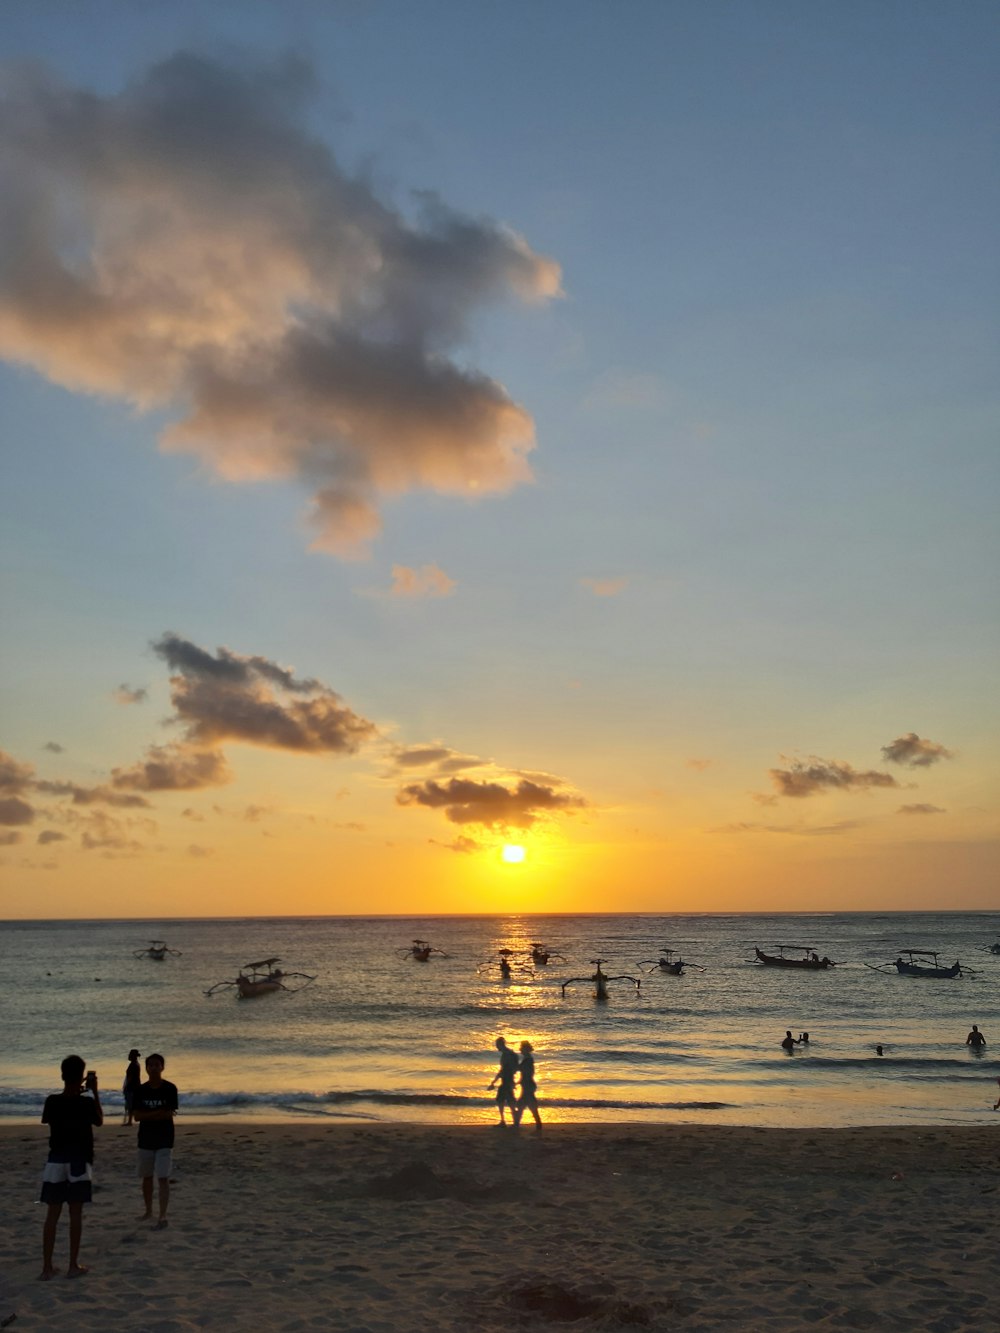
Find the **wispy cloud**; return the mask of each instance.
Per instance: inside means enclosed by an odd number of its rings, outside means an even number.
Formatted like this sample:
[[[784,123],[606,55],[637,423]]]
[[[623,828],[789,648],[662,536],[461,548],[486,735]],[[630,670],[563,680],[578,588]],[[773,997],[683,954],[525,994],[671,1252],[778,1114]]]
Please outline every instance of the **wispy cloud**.
[[[44,744],[42,748],[46,751],[55,754],[60,754],[64,753],[64,747],[56,742],[50,741]]]
[[[148,696],[148,691],[143,687],[133,688],[124,683],[112,690],[112,697],[121,705],[134,705],[144,702]]]
[[[838,836],[862,826],[860,821],[852,820],[843,820],[832,824],[811,826],[799,824],[787,825],[746,822],[735,823],[724,826],[718,831],[728,833],[764,833],[808,837],[819,837]]]
[[[422,769],[441,775],[445,775],[485,766],[490,762],[474,756],[462,753],[440,743],[392,747],[391,758],[393,765],[399,770]]]
[[[426,564],[418,569],[400,565],[392,565],[392,584],[387,595],[393,598],[408,599],[433,598],[442,598],[452,595],[458,583],[435,564]]]
[[[858,791],[876,788],[898,788],[901,784],[890,774],[874,770],[857,770],[848,762],[811,757],[807,761],[792,760],[787,768],[768,770],[778,796],[799,799],[831,791]]]
[[[907,815],[932,815],[946,812],[943,808],[930,803],[916,803],[904,805],[898,808],[897,813]]]
[[[685,766],[690,769],[700,772],[705,771],[715,762],[709,758],[704,758],[692,757],[685,760]]]
[[[602,578],[582,577],[580,581],[581,585],[589,589],[597,597],[613,597],[622,592],[628,585],[628,577]]]
[[[68,85],[38,67],[8,72],[0,91],[0,147],[6,176],[0,226],[0,355],[35,368],[58,384],[181,416],[162,435],[163,448],[193,453],[228,481],[295,477],[311,489],[315,548],[356,556],[379,531],[381,498],[421,489],[469,497],[504,492],[529,479],[534,423],[500,383],[454,357],[478,308],[508,297],[539,303],[560,293],[560,268],[501,222],[457,213],[431,192],[414,192],[409,216],[379,197],[366,176],[349,174],[307,126],[316,79],[306,61],[287,57],[262,66],[228,65],[180,51],[109,96]]]
[[[942,760],[954,758],[953,753],[940,744],[921,737],[913,731],[897,738],[882,748],[882,754],[887,762],[910,767],[928,767]]]

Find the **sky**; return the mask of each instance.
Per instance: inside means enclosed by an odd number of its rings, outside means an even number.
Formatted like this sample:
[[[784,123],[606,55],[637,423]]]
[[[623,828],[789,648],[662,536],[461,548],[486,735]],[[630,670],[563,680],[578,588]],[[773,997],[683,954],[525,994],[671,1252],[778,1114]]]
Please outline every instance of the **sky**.
[[[6,0],[0,11],[0,629],[0,917],[63,918],[475,912],[1000,910],[998,821],[998,114],[1000,10],[988,0],[802,4],[795,0],[420,0],[224,3]]]

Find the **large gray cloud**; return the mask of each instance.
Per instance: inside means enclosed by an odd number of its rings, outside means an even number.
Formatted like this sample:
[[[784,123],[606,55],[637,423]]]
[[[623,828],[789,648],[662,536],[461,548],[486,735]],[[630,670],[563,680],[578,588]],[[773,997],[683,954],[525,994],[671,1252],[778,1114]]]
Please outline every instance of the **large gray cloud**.
[[[416,804],[435,809],[443,809],[449,821],[460,824],[476,824],[497,828],[509,827],[526,828],[532,826],[542,815],[559,812],[569,812],[586,807],[587,801],[574,793],[522,779],[509,788],[501,782],[453,778],[446,782],[430,780],[405,786],[396,796],[400,805]]]
[[[310,486],[317,547],[356,555],[380,528],[380,497],[420,488],[463,495],[501,492],[531,477],[532,420],[497,381],[453,359],[476,308],[509,295],[536,302],[558,294],[559,269],[508,228],[488,218],[464,217],[427,192],[415,195],[410,217],[379,198],[366,178],[348,173],[305,126],[313,75],[304,62],[287,58],[264,67],[238,68],[179,52],[112,96],[74,88],[38,68],[8,70],[0,83],[0,355],[34,367],[60,385],[121,398],[143,409],[167,409],[176,417],[162,438],[163,447],[193,452],[230,481],[296,476]]]
[[[151,747],[145,758],[137,764],[114,770],[111,783],[119,790],[142,791],[190,790],[226,783],[232,775],[219,745],[227,741],[307,753],[355,753],[363,744],[379,735],[375,724],[355,713],[333,690],[315,678],[297,678],[292,670],[261,656],[242,656],[222,646],[213,654],[174,633],[167,633],[151,646],[171,669],[170,686],[175,722],[184,729],[179,742]]]
[[[897,738],[882,748],[882,754],[886,761],[910,767],[928,767],[944,759],[953,758],[953,753],[940,744],[921,737],[913,731]]]
[[[768,770],[779,797],[802,798],[829,791],[855,791],[876,788],[898,788],[900,784],[891,774],[873,770],[859,771],[847,762],[813,757],[805,761],[793,760],[788,768]]]

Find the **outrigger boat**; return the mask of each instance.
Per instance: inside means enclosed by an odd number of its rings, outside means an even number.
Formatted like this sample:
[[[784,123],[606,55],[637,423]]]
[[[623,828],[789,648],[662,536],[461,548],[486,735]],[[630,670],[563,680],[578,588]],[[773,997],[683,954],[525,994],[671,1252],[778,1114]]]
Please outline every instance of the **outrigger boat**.
[[[658,970],[670,975],[681,976],[685,967],[694,967],[700,970],[706,970],[699,965],[691,963],[683,959],[678,951],[671,948],[662,947],[661,956],[657,959],[638,960],[638,966],[652,965],[647,969],[651,972]]]
[[[509,981],[513,978],[514,967],[512,960],[516,951],[506,947],[498,950],[497,957],[489,960],[477,969],[481,974],[483,970],[497,966],[499,970],[499,976],[502,981]],[[529,971],[531,970],[522,968],[518,970]]]
[[[550,949],[544,944],[540,942],[532,942],[530,945],[530,954],[533,965],[546,965],[551,960],[566,961],[564,956]]]
[[[232,987],[236,989],[238,998],[251,998],[281,990],[295,992],[317,978],[313,975],[297,972],[288,973],[276,966],[281,960],[277,956],[244,965],[235,978],[217,983],[204,992],[208,997],[218,990]],[[284,984],[290,979],[301,979],[304,985],[292,986]]]
[[[637,995],[641,986],[641,980],[626,974],[611,976],[604,973],[602,969],[602,963],[608,960],[597,958],[589,961],[597,967],[595,973],[587,978],[571,978],[561,983],[561,995],[565,997],[566,988],[571,984],[588,981],[594,983],[595,988],[594,997],[597,1001],[604,1001],[608,1000],[607,982],[617,980],[627,980],[635,986]]]
[[[402,958],[411,957],[416,961],[423,962],[428,962],[432,954],[440,954],[443,958],[448,956],[442,950],[432,947],[426,940],[414,939],[410,945],[397,951]]]
[[[894,962],[876,966],[865,964],[872,970],[888,972],[894,969],[900,976],[921,977],[941,979],[949,979],[964,975],[961,963],[957,960],[950,966],[940,965],[937,952],[929,950],[900,950]]]
[[[795,946],[779,945],[771,947],[778,949],[778,954],[768,954],[759,948],[755,948],[756,960],[766,966],[803,969],[815,971],[826,970],[837,965],[826,956],[820,958],[815,948],[808,946]]]
[[[163,961],[168,953],[174,956],[180,956],[181,951],[169,948],[164,941],[157,940],[151,940],[147,947],[135,950],[133,956],[137,958],[147,957],[157,961]]]

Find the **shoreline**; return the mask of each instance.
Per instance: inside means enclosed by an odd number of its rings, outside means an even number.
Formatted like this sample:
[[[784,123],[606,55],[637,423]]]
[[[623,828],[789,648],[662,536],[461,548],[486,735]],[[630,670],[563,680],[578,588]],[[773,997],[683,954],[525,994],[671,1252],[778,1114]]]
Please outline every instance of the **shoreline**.
[[[149,1333],[176,1333],[256,1326],[308,1333],[332,1327],[390,1333],[422,1325],[430,1330],[507,1330],[572,1317],[576,1328],[799,1329],[820,1323],[830,1328],[983,1328],[995,1315],[995,1241],[1000,1190],[1000,1125],[949,1127],[924,1125],[813,1129],[631,1123],[549,1124],[543,1130],[387,1122],[308,1122],[185,1116],[178,1121],[169,1230],[155,1233],[139,1221],[134,1132],[110,1119],[96,1135],[95,1202],[85,1210],[82,1259],[92,1270],[78,1281],[38,1282],[43,1209],[34,1204],[48,1135],[40,1123],[0,1124],[0,1159],[9,1203],[0,1218],[0,1321],[16,1313],[18,1329],[38,1333],[64,1322],[86,1333],[122,1321]],[[56,1244],[56,1265],[66,1264],[66,1216]]]

